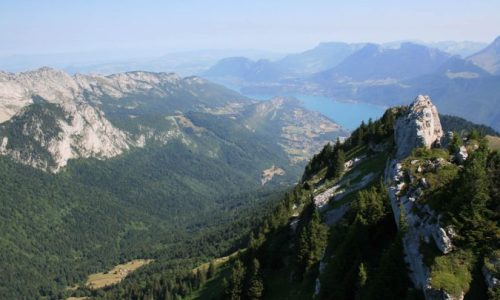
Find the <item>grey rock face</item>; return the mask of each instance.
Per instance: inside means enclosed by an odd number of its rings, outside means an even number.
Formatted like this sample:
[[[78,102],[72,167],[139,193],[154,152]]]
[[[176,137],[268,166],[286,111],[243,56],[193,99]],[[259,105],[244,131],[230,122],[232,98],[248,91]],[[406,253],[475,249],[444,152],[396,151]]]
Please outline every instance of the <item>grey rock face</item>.
[[[408,156],[414,148],[423,147],[429,148],[440,143],[443,133],[437,109],[432,103],[430,97],[419,95],[409,107],[408,112],[403,116],[397,119],[395,127],[395,138],[397,149],[397,157],[402,158]]]
[[[459,163],[463,163],[468,157],[468,155],[467,148],[464,146],[460,146],[459,151],[455,154],[455,158]]]
[[[453,296],[443,291],[434,289],[430,284],[430,270],[424,263],[423,256],[420,250],[421,243],[433,243],[444,254],[454,251],[453,239],[456,235],[452,227],[443,228],[441,224],[441,215],[426,204],[420,204],[418,200],[421,196],[424,190],[429,188],[429,182],[423,177],[412,186],[414,182],[413,176],[409,171],[404,169],[402,162],[417,147],[429,148],[440,145],[443,134],[437,110],[428,96],[418,96],[404,115],[397,119],[395,127],[395,139],[397,150],[396,158],[387,163],[386,167],[385,180],[388,186],[389,197],[397,226],[401,228],[400,220],[404,216],[405,232],[402,239],[406,261],[410,271],[409,275],[415,287],[423,291],[426,299],[463,299],[464,295]],[[438,159],[421,161],[416,160],[410,161],[411,166],[418,164],[416,172],[421,173],[435,170],[449,163],[442,158]]]
[[[22,137],[31,147],[17,143],[11,143],[11,139],[7,136],[1,136],[0,155],[7,155],[24,164],[48,171],[57,172],[66,165],[69,159],[94,157],[102,159],[119,155],[130,148],[134,143],[126,133],[112,125],[105,117],[103,112],[97,107],[89,104],[84,98],[83,94],[87,91],[80,80],[63,72],[47,68],[42,68],[34,71],[14,74],[8,73],[0,73],[0,114],[1,132],[7,135],[10,130],[15,130],[18,123],[23,123],[23,128],[17,133],[17,138]],[[36,101],[43,102],[43,117],[38,113],[32,114],[31,110]],[[39,151],[27,151],[33,147],[43,149]]]
[[[493,275],[485,266],[483,266],[482,271],[486,283],[489,288],[493,288],[496,286],[500,285],[500,280],[494,276]]]

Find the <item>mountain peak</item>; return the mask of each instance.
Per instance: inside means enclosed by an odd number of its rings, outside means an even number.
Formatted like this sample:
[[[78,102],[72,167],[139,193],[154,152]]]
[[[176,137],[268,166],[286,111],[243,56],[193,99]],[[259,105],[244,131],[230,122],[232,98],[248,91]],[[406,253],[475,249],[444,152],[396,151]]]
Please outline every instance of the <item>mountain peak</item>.
[[[59,71],[53,68],[48,66],[43,66],[39,68],[32,71],[30,72],[37,73],[42,73],[53,72],[57,72]]]
[[[500,75],[500,35],[490,44],[486,48],[467,58],[467,60],[472,61],[476,65],[487,71],[491,74],[496,75]]]
[[[439,143],[443,135],[443,133],[437,109],[433,104],[429,96],[418,95],[412,104],[408,107],[408,111],[404,115],[397,119],[395,127],[395,139],[397,147],[397,156],[401,158],[409,155],[414,148],[423,147],[430,148]]]
[[[495,40],[494,40],[492,44],[498,46],[500,46],[500,34],[498,37],[497,36]]]

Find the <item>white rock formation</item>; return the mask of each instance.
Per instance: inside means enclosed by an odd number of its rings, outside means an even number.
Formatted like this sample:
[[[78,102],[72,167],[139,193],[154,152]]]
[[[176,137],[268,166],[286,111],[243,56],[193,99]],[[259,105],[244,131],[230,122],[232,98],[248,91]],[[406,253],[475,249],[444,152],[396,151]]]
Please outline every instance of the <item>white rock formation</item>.
[[[467,148],[464,146],[460,146],[459,151],[455,154],[455,158],[459,163],[463,163],[466,159],[467,161],[468,155]]]
[[[439,143],[443,135],[443,132],[436,107],[432,104],[431,99],[427,96],[419,95],[409,107],[409,111],[404,116],[397,119],[395,127],[395,138],[397,149],[397,157],[402,158],[408,156],[414,148],[421,147],[429,148]]]
[[[34,103],[34,99],[52,104],[62,111],[63,115],[56,118],[55,123],[50,126],[58,134],[50,135],[43,132],[43,120],[33,120],[31,125],[24,124],[23,135],[34,140],[49,153],[51,162],[35,153],[26,153],[27,149],[22,149],[11,146],[8,136],[0,136],[0,155],[9,155],[19,162],[48,171],[56,172],[66,165],[69,159],[95,157],[100,159],[113,157],[134,146],[141,147],[145,145],[145,140],[150,133],[146,132],[136,138],[112,125],[96,104],[100,104],[101,97],[105,96],[111,99],[118,99],[130,93],[136,94],[149,93],[160,96],[170,93],[169,86],[178,86],[183,79],[174,74],[139,72],[132,72],[107,76],[95,75],[79,75],[71,76],[61,71],[45,67],[34,71],[19,73],[10,73],[0,72],[0,126],[7,129],[12,119],[21,118],[27,112],[26,108]],[[177,133],[161,132],[150,138],[168,140]],[[185,83],[198,82],[196,78],[192,78]]]
[[[428,96],[418,96],[410,106],[405,114],[396,120],[395,129],[395,139],[397,150],[396,158],[390,161],[386,166],[385,181],[388,186],[388,192],[396,224],[401,229],[401,219],[405,220],[405,230],[402,240],[405,253],[405,259],[408,264],[411,279],[415,287],[423,291],[426,299],[463,299],[463,294],[458,297],[454,297],[445,292],[433,289],[430,284],[430,270],[424,263],[420,247],[421,243],[433,243],[444,255],[454,250],[452,241],[455,234],[453,228],[444,228],[440,225],[441,216],[427,205],[418,203],[418,199],[429,184],[424,178],[417,182],[409,171],[404,169],[401,160],[409,156],[414,148],[421,147],[430,148],[439,144],[443,134],[437,110]],[[437,159],[433,161],[422,161],[414,160],[409,163],[415,166],[418,162],[417,173],[436,170],[448,163],[442,159]]]

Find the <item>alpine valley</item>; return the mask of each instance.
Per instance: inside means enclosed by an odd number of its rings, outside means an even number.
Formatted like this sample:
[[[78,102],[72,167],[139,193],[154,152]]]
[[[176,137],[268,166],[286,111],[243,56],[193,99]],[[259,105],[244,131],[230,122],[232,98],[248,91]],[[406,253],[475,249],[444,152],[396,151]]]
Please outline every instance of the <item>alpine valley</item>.
[[[134,72],[106,76],[94,75],[69,75],[49,67],[22,73],[0,73],[0,199],[1,203],[0,224],[0,299],[62,298],[75,285],[83,286],[88,275],[137,258],[155,259],[152,267],[185,266],[221,255],[239,246],[243,235],[262,220],[262,214],[277,203],[282,191],[295,183],[308,159],[326,143],[348,136],[348,132],[334,122],[318,113],[305,110],[293,99],[277,98],[267,102],[258,102],[197,77],[182,78],[174,74]]]

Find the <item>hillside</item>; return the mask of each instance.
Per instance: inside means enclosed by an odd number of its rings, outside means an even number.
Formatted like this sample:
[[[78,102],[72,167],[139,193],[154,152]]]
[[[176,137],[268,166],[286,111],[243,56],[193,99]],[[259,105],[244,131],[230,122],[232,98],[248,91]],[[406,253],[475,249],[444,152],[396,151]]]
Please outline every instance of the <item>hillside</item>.
[[[83,283],[89,274],[103,272],[115,265],[135,259],[156,259],[152,265],[173,264],[189,264],[209,256],[219,256],[236,246],[249,228],[256,225],[262,213],[275,203],[282,190],[296,182],[306,161],[327,142],[349,133],[325,117],[302,108],[292,101],[278,101],[279,105],[266,106],[198,77],[182,78],[174,74],[138,72],[110,75],[69,75],[56,70],[45,68],[25,73],[1,73],[0,78],[0,174],[2,185],[0,201],[3,208],[0,218],[1,275],[0,298],[10,299],[46,297],[50,299],[61,299],[67,287]],[[269,169],[281,169],[263,183]],[[297,133],[304,133],[299,141],[294,138]],[[307,150],[298,153],[297,148]]]
[[[173,279],[166,273],[155,278],[144,274],[130,278],[129,282],[106,294],[106,299],[120,299],[132,294],[136,297],[148,296],[157,298],[218,299],[486,299],[498,299],[499,288],[498,279],[499,220],[498,211],[500,200],[498,192],[500,163],[499,153],[490,150],[482,137],[475,130],[452,136],[443,132],[437,110],[428,97],[419,96],[411,105],[389,109],[380,120],[362,125],[343,143],[329,144],[309,162],[304,173],[302,181],[287,193],[259,227],[251,232],[245,249],[222,260],[215,261],[203,268],[197,268]]]
[[[492,43],[482,50],[468,57],[467,60],[473,63],[494,75],[500,75],[500,35]]]

